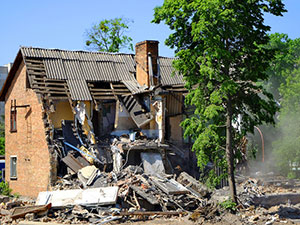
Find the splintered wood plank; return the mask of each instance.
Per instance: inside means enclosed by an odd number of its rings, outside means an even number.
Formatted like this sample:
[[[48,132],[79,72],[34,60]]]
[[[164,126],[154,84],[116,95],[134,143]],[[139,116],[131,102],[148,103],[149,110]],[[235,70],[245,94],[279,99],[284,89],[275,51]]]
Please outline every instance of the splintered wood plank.
[[[44,205],[32,206],[16,207],[12,210],[11,217],[13,219],[14,219],[18,218],[23,217],[28,213],[36,213],[40,212],[45,211],[51,208],[51,203]]]
[[[158,205],[159,203],[157,199],[153,194],[149,193],[147,193],[142,189],[138,187],[134,186],[130,186],[130,188],[134,191],[140,196],[149,202],[150,204],[154,205]]]
[[[173,216],[178,215],[185,215],[189,213],[185,211],[136,211],[134,212],[122,212],[118,215],[123,216],[144,216],[148,215],[146,216],[159,215],[170,215],[168,216],[175,215]]]
[[[79,162],[72,154],[68,154],[66,157],[62,158],[62,161],[70,168],[76,173],[85,166]]]
[[[153,115],[147,110],[142,105],[138,100],[137,97],[132,96],[128,96],[126,97],[120,97],[122,104],[130,115],[133,120],[138,127],[142,127],[142,126],[147,124],[148,123],[153,119]]]

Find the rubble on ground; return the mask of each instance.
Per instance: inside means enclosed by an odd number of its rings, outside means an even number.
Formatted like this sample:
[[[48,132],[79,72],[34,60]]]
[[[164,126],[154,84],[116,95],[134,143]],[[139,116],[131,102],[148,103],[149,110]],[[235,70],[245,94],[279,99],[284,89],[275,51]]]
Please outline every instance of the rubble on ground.
[[[205,186],[185,172],[176,177],[172,174],[146,175],[142,167],[130,165],[118,172],[100,172],[89,186],[84,187],[81,180],[79,185],[76,174],[62,178],[58,181],[56,187],[58,192],[69,190],[88,190],[92,191],[102,189],[94,186],[98,178],[104,186],[101,188],[113,187],[118,190],[116,201],[105,204],[97,203],[97,193],[92,194],[94,202],[83,202],[76,204],[77,198],[73,198],[69,203],[63,206],[57,206],[58,198],[51,197],[52,192],[48,192],[49,196],[33,200],[1,197],[0,211],[1,215],[1,224],[24,221],[51,222],[69,224],[101,224],[114,221],[118,223],[140,220],[150,220],[165,217],[187,217],[190,222],[197,224],[273,224],[279,223],[293,224],[300,220],[300,202],[292,198],[288,201],[277,199],[276,205],[270,206],[256,203],[254,199],[274,195],[298,195],[300,192],[297,185],[291,190],[285,183],[294,181],[281,179],[281,182],[265,182],[264,178],[243,177],[244,181],[237,184],[239,203],[233,215],[221,207],[220,200],[214,195],[228,195],[228,188],[225,187],[211,192]],[[87,173],[93,175],[94,168]],[[166,184],[173,188],[165,188]]]
[[[92,128],[87,132],[79,123],[77,124],[72,121],[62,121],[62,130],[54,129],[50,142],[57,159],[57,178],[48,192],[40,192],[36,201],[23,199],[0,197],[0,204],[1,224],[24,221],[52,222],[70,224],[101,224],[113,221],[123,222],[128,220],[149,219],[165,216],[187,216],[189,220],[200,224],[206,221],[212,223],[221,221],[226,214],[220,203],[227,199],[229,195],[228,187],[212,191],[186,172],[181,169],[181,165],[174,165],[168,156],[172,153],[181,158],[176,152],[181,152],[177,146],[174,152],[168,144],[162,143],[157,139],[149,139],[140,130],[119,136],[109,136],[98,139],[93,135]],[[273,176],[267,177],[249,177],[238,175],[237,180],[237,186],[239,203],[235,216],[235,220],[244,224],[261,222],[268,224],[285,221],[289,219],[298,219],[300,208],[300,196],[294,188],[297,182]],[[270,196],[271,192],[275,197]],[[177,173],[173,172],[177,169]]]

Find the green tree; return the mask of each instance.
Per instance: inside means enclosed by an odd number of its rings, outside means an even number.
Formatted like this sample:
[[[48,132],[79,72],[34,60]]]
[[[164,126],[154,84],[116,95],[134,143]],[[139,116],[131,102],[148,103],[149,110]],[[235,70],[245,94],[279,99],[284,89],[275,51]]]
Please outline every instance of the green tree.
[[[290,39],[287,34],[274,33],[270,35],[270,41],[266,47],[275,50],[275,57],[271,60],[271,65],[268,70],[269,77],[268,81],[265,82],[265,86],[267,90],[273,94],[274,98],[278,101],[283,97],[279,90],[280,86],[285,84],[286,79],[291,73],[294,69],[297,60],[300,56],[300,38],[294,39]]]
[[[87,36],[86,45],[90,47],[94,50],[106,52],[118,52],[122,49],[128,49],[133,52],[132,38],[124,34],[129,28],[128,26],[129,22],[128,20],[120,18],[116,18],[108,20],[106,19],[101,21],[97,24],[93,25],[91,29],[86,32]]]
[[[281,84],[279,89],[281,97],[281,109],[279,117],[279,122],[277,128],[278,135],[278,139],[273,142],[273,153],[276,163],[276,167],[282,175],[289,176],[293,174],[295,169],[299,168],[300,164],[300,154],[298,146],[300,145],[300,130],[299,126],[300,120],[300,104],[299,106],[300,98],[300,55],[298,58],[293,60],[293,65],[289,69],[285,71],[285,81]],[[299,44],[299,39],[293,41]]]
[[[5,138],[4,137],[0,137],[0,155],[5,155]]]
[[[199,0],[195,1],[189,0],[165,0],[161,7],[156,7],[153,22],[158,23],[164,21],[173,32],[167,39],[165,43],[175,49],[178,60],[174,61],[174,66],[184,77],[189,93],[186,98],[186,104],[195,106],[194,115],[184,121],[182,125],[185,129],[185,135],[190,135],[194,141],[192,150],[196,152],[199,167],[203,167],[208,161],[212,161],[221,167],[225,167],[224,158],[225,151],[228,177],[232,201],[237,202],[234,175],[234,158],[238,153],[238,149],[240,137],[248,132],[253,132],[254,126],[265,122],[274,123],[274,117],[277,107],[272,95],[265,91],[262,85],[255,84],[259,80],[265,80],[269,77],[266,72],[270,61],[273,57],[274,51],[263,47],[268,43],[269,39],[266,33],[271,27],[264,25],[264,13],[269,13],[279,16],[285,11],[283,3],[279,0],[247,0],[243,1],[231,0]],[[239,123],[237,127],[232,126],[233,122]],[[242,120],[238,120],[240,115]]]

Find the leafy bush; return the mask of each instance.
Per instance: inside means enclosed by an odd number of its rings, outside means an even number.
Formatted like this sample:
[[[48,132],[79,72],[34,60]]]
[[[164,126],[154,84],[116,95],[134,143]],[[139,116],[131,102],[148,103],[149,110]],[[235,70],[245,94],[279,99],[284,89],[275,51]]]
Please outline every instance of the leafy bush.
[[[234,212],[238,209],[236,208],[237,204],[231,200],[226,200],[222,202],[221,201],[220,205],[223,209],[228,210],[232,212]]]
[[[10,188],[9,187],[8,183],[4,181],[1,181],[0,184],[0,194],[2,195],[11,196],[12,189]],[[0,181],[2,177],[1,172],[0,170]]]
[[[2,195],[11,196],[12,189],[10,188],[9,187],[8,183],[4,181],[0,182],[0,194]]]
[[[288,179],[295,179],[297,176],[295,172],[293,171],[292,171],[288,173],[287,176]]]
[[[5,138],[4,137],[0,137],[0,155],[4,155],[5,153]]]

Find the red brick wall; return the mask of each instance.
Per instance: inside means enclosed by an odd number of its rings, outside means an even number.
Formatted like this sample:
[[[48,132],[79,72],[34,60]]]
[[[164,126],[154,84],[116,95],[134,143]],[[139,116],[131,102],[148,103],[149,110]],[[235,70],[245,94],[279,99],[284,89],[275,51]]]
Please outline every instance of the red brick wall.
[[[37,96],[33,90],[26,88],[26,69],[24,63],[22,62],[8,91],[5,98],[5,134],[6,154],[5,158],[6,164],[6,179],[15,194],[16,193],[23,195],[36,197],[40,191],[46,191],[48,186],[50,173],[50,160],[48,148],[45,136],[45,132],[42,114],[42,106],[38,101]],[[10,114],[11,100],[16,100],[17,105],[30,105],[30,107],[24,108],[17,108],[17,132],[10,132]],[[10,155],[17,155],[17,180],[11,180],[10,178]]]
[[[147,41],[140,42],[136,44],[135,49],[135,59],[137,63],[136,72],[136,78],[139,84],[143,86],[143,85],[150,86],[149,74],[148,57],[148,53],[151,53],[152,59],[153,70],[153,74],[157,74],[157,68],[158,48],[158,41],[151,41],[145,40]]]

